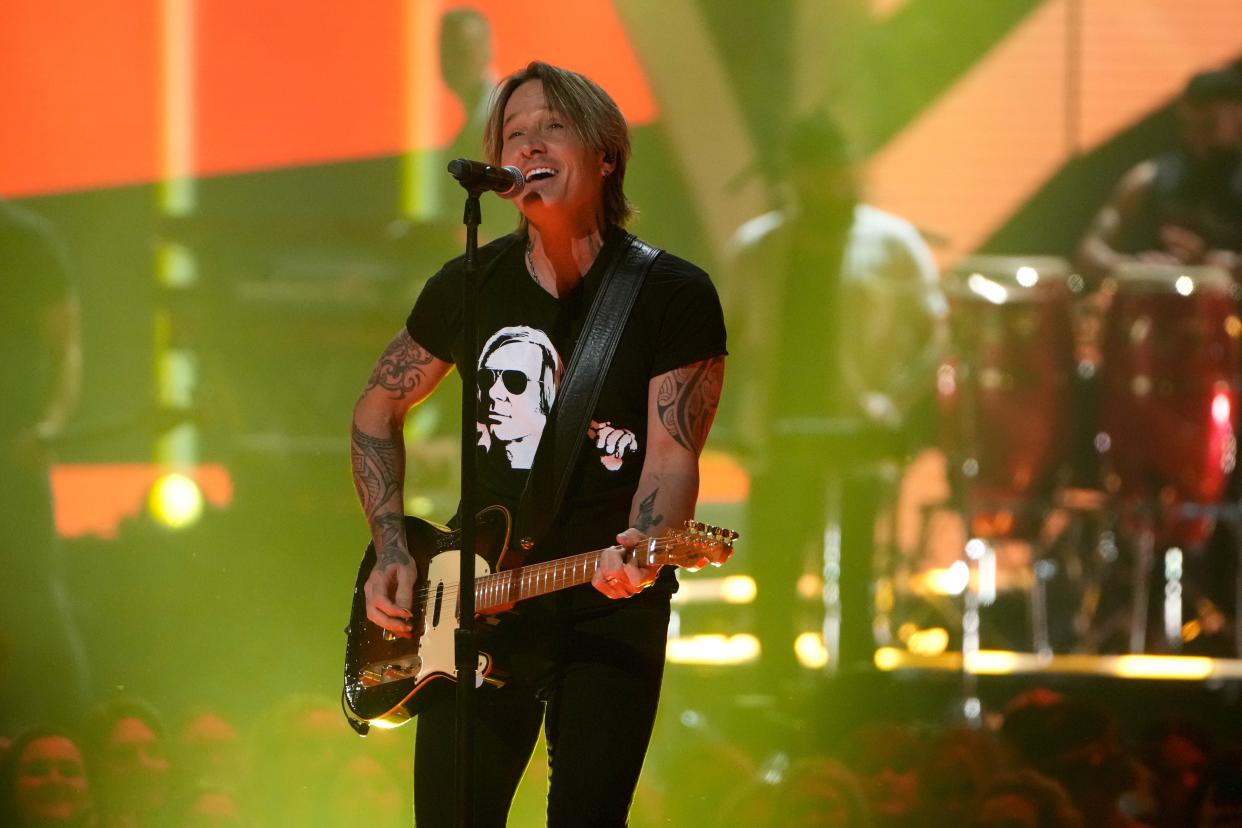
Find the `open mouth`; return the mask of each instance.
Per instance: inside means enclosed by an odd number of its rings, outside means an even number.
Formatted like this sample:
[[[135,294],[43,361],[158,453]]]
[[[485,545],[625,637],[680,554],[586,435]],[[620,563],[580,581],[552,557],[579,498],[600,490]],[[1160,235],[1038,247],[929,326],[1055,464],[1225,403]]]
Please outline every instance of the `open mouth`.
[[[536,167],[526,172],[525,177],[526,181],[530,182],[542,180],[556,176],[556,171],[547,167]]]

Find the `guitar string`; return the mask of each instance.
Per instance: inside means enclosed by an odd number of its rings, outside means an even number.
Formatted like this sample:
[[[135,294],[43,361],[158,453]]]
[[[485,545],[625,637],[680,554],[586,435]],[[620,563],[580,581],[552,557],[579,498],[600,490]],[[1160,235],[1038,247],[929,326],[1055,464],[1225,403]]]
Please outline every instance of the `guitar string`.
[[[569,567],[568,562],[579,559],[581,564],[591,564],[590,558],[599,556],[604,550],[600,549],[557,560],[535,564],[522,568],[523,576],[527,579],[552,579],[563,578],[577,568],[577,564]],[[444,584],[443,597],[456,597],[460,592],[459,584],[455,582],[451,584]],[[424,584],[419,590],[417,599],[425,599],[431,588],[431,584]],[[671,540],[658,539],[656,546],[660,550],[676,544]],[[491,578],[506,574],[512,574],[515,570],[503,570],[483,576],[479,578]],[[487,585],[476,584],[476,591],[488,589]],[[512,577],[509,582],[509,586],[513,585]]]
[[[573,556],[523,567],[521,571],[526,578],[557,580],[564,578],[577,567],[568,567],[566,563],[580,557],[582,564],[590,564],[589,558],[598,556],[605,550],[599,549]],[[425,604],[431,590],[431,585],[425,583],[417,589],[413,597],[415,606],[421,606]],[[660,551],[686,541],[673,538],[661,538],[655,542],[656,551]],[[455,598],[460,592],[459,586],[455,584],[444,584],[444,589],[440,594],[442,598]],[[490,578],[513,572],[515,570],[503,570],[479,577]],[[486,591],[490,586],[476,584],[476,600],[480,590]],[[497,586],[503,590],[506,586],[511,590],[513,583],[512,577],[507,585],[498,583]],[[536,572],[535,568],[547,568],[548,572]]]

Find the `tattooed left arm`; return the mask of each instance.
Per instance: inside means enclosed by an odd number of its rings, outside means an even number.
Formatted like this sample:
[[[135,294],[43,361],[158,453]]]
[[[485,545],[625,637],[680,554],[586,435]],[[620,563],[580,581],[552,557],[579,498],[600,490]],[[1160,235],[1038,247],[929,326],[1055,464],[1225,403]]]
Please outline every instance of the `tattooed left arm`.
[[[655,376],[650,382],[648,397],[648,422],[644,462],[630,512],[630,528],[618,536],[618,543],[631,548],[647,537],[661,535],[694,516],[699,484],[699,459],[718,407],[724,372],[724,357],[714,357]],[[658,570],[644,570],[632,564],[622,564],[619,551],[615,556],[605,555],[593,581],[598,590],[613,598],[628,597],[655,580]]]

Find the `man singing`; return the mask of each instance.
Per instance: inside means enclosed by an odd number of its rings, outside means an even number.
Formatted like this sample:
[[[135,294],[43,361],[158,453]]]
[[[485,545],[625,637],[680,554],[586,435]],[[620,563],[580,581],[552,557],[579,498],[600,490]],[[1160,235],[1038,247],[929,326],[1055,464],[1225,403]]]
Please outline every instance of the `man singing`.
[[[623,551],[692,517],[699,483],[698,460],[716,411],[723,378],[725,331],[717,293],[703,270],[663,252],[647,274],[596,402],[566,499],[544,556],[557,557],[609,546],[591,583],[520,603],[517,612],[501,616],[488,648],[511,676],[502,688],[485,688],[477,694],[476,825],[502,825],[542,726],[549,752],[548,825],[624,825],[655,720],[674,574],[625,563]],[[632,211],[622,188],[630,147],[627,125],[612,97],[583,75],[535,61],[500,83],[484,135],[488,163],[519,167],[527,182],[515,203],[521,216],[517,231],[479,250],[478,365],[461,366],[463,259],[450,261],[426,284],[403,328],[386,348],[354,410],[351,446],[355,485],[371,529],[378,560],[365,587],[369,620],[399,636],[411,634],[413,591],[421,574],[410,555],[403,529],[404,418],[456,365],[464,381],[475,383],[480,442],[478,505],[500,504],[515,510],[557,388],[560,366],[568,362],[607,263],[627,238],[621,228]],[[418,718],[415,757],[415,814],[420,827],[453,824],[454,704],[448,695],[425,708]]]

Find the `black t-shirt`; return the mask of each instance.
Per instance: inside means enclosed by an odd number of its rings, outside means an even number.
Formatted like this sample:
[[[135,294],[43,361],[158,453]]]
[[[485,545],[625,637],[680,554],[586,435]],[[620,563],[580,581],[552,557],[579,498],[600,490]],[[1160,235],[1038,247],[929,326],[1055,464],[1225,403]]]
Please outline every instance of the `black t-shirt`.
[[[568,363],[604,269],[626,237],[620,227],[607,230],[604,246],[576,292],[561,299],[551,296],[530,277],[524,264],[525,235],[508,235],[479,249],[478,368],[461,370],[463,258],[454,259],[428,281],[407,320],[408,334],[436,357],[459,366],[461,379],[477,388],[479,449],[479,507],[499,503],[515,510],[564,369]],[[563,524],[547,545],[546,557],[556,557],[614,544],[616,534],[629,526],[629,512],[645,457],[649,379],[676,368],[726,353],[725,331],[719,298],[707,274],[689,262],[662,252],[651,267],[623,333],[592,416],[566,499]],[[595,447],[601,434],[611,452]]]
[[[1155,158],[1156,174],[1138,215],[1122,232],[1118,247],[1122,252],[1135,253],[1166,248],[1159,232],[1166,224],[1188,229],[1202,238],[1209,249],[1242,252],[1242,160],[1225,156],[1218,164],[1196,165],[1185,152],[1178,150]]]

